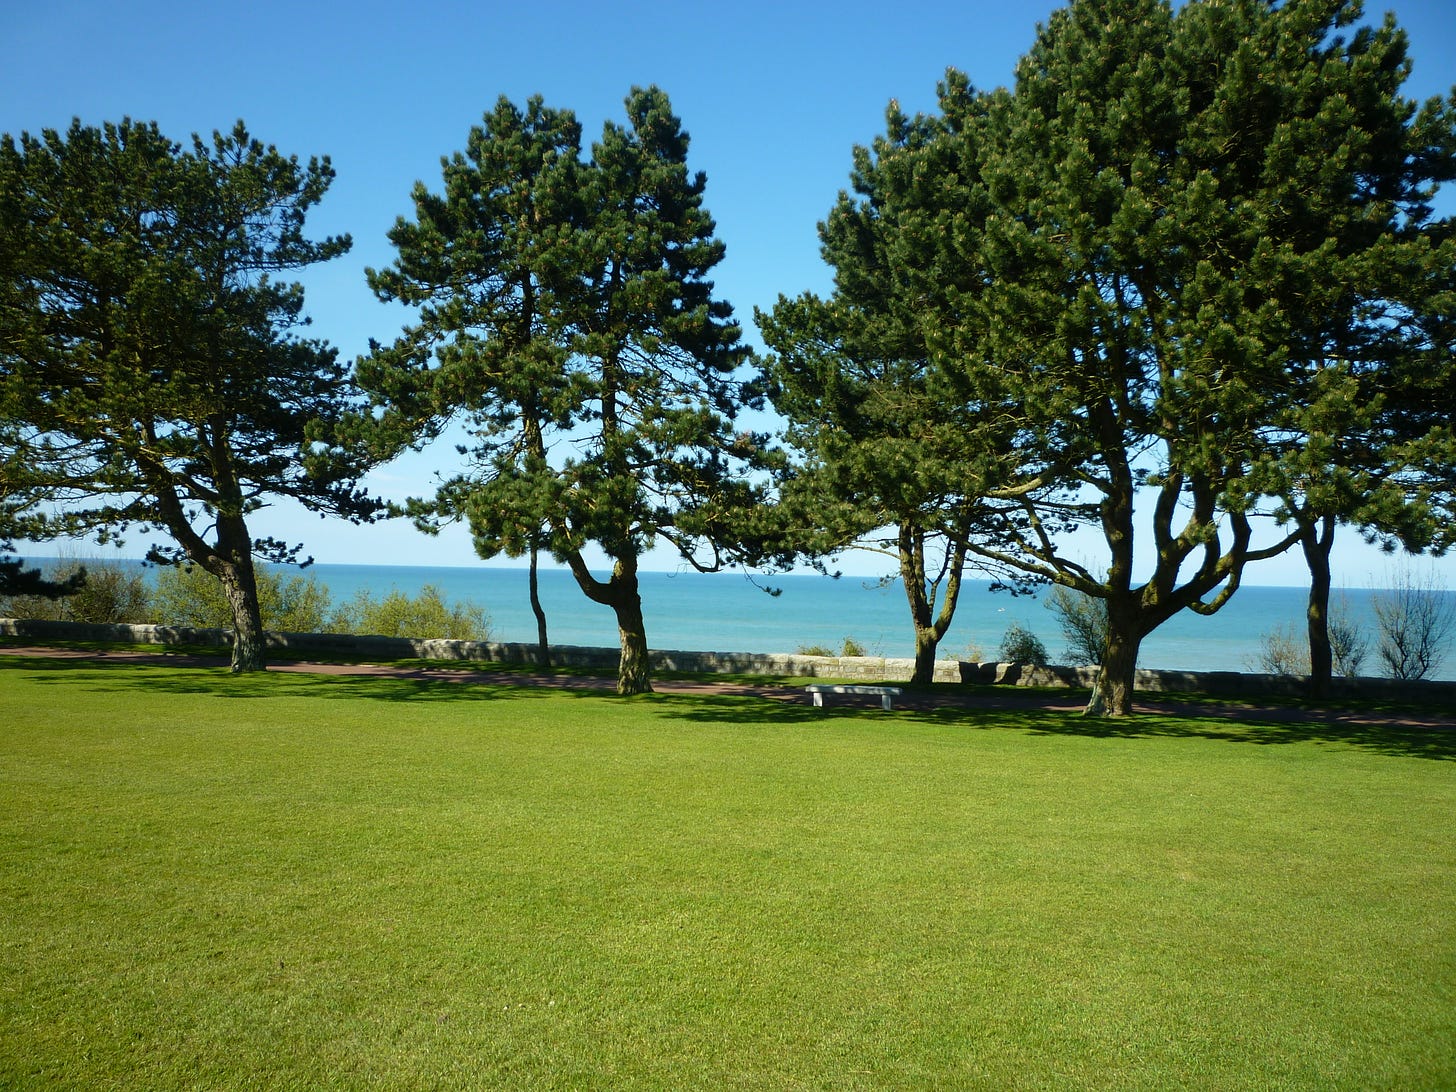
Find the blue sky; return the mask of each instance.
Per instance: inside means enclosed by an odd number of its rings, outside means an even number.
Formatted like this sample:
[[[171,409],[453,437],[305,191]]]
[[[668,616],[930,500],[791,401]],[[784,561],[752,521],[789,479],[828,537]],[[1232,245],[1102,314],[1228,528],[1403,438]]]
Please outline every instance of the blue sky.
[[[254,135],[300,157],[329,154],[338,179],[309,222],[313,234],[351,233],[353,252],[305,276],[314,331],[350,357],[397,334],[400,316],[374,301],[363,280],[364,267],[388,265],[393,255],[385,236],[417,179],[438,186],[440,157],[463,147],[467,131],[503,93],[519,103],[533,93],[577,113],[589,141],[607,118],[621,120],[623,98],[633,84],[663,86],[692,136],[691,166],[708,174],[707,202],[729,251],[715,278],[721,295],[733,303],[753,344],[752,312],[784,294],[829,288],[814,229],[846,182],[852,146],[881,132],[885,105],[894,97],[908,110],[933,109],[936,83],[949,65],[964,69],[978,87],[1006,84],[1053,0],[867,3],[560,2],[279,3],[33,2],[12,3],[0,17],[7,61],[0,68],[0,131],[9,133],[118,119],[154,120],[174,141],[246,121]],[[463,527],[430,540],[403,523],[361,529],[277,507],[255,520],[254,531],[302,541],[321,562],[479,565]],[[1373,21],[1390,5],[1411,37],[1415,71],[1406,91],[1417,98],[1448,93],[1456,79],[1456,0],[1402,0],[1366,10]],[[394,497],[428,490],[431,471],[457,465],[449,447],[386,467],[372,479],[375,490]],[[1378,583],[1390,564],[1345,533],[1338,583]],[[1299,585],[1305,578],[1297,556],[1251,570],[1249,582]],[[866,558],[855,571],[880,572],[879,562]],[[1441,566],[1456,585],[1456,560]],[[665,554],[652,567],[675,567]]]

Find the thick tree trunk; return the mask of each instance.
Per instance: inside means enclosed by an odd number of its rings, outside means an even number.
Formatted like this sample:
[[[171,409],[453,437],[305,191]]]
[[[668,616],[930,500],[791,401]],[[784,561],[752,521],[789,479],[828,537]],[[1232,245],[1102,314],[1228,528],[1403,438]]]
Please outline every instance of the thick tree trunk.
[[[933,679],[934,667],[940,635],[931,618],[931,604],[927,595],[923,553],[923,544],[905,524],[899,530],[899,558],[902,582],[907,597],[915,638],[915,664],[911,685],[929,685]]]
[[[617,691],[621,696],[652,692],[649,657],[640,598],[635,573],[631,577],[630,593],[625,594],[615,605],[620,641],[620,654]]]
[[[530,551],[529,588],[530,603],[537,622],[538,638],[538,663],[543,668],[549,668],[551,665],[546,616],[539,595],[538,566],[538,547],[533,544]]]
[[[1331,583],[1330,556],[1334,541],[1335,519],[1326,516],[1319,526],[1311,525],[1303,527],[1300,542],[1311,577],[1307,614],[1310,668],[1309,689],[1311,698],[1322,698],[1328,694],[1333,674],[1333,654],[1329,630],[1329,606]]]
[[[1135,689],[1135,673],[1142,635],[1135,623],[1136,613],[1127,606],[1120,607],[1109,599],[1108,606],[1109,622],[1108,643],[1103,661],[1084,715],[1117,717],[1131,715],[1133,694]]]
[[[911,685],[929,685],[933,682],[939,639],[933,629],[917,626],[915,634],[916,643],[913,675],[910,681]]]
[[[615,561],[611,580],[605,586],[607,597],[603,601],[612,606],[616,614],[621,649],[616,693],[622,695],[651,693],[650,666],[638,577],[636,553],[627,553]]]
[[[224,565],[219,576],[233,614],[233,637],[231,667],[232,673],[246,673],[266,670],[263,630],[254,567],[250,556],[245,556],[242,561]]]

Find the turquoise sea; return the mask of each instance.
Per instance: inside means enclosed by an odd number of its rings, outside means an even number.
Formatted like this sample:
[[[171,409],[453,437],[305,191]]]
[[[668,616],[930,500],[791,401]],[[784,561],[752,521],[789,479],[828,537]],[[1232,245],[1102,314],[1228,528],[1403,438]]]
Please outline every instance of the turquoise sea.
[[[912,656],[913,633],[901,584],[881,585],[871,578],[806,575],[749,578],[739,573],[641,573],[648,642],[652,648],[705,651],[795,652],[803,646],[820,645],[838,650],[846,638],[852,638],[873,655]],[[1194,670],[1250,670],[1263,634],[1281,625],[1302,633],[1306,588],[1245,586],[1213,617],[1183,613],[1156,630],[1142,645],[1140,667]],[[446,599],[471,600],[487,610],[495,640],[534,642],[537,626],[529,605],[528,574],[524,568],[371,566],[319,564],[307,569],[340,600],[365,587],[379,594],[394,588],[412,595],[428,583],[437,586]],[[956,618],[940,648],[943,658],[996,659],[1003,633],[1014,622],[1039,635],[1054,660],[1062,659],[1063,643],[1056,618],[1041,599],[990,592],[988,583],[976,582],[963,591]],[[539,578],[551,643],[615,647],[617,639],[612,610],[586,600],[568,571],[543,569]],[[1374,618],[1370,590],[1335,591],[1335,598],[1373,639],[1363,672],[1378,674],[1373,651]],[[1450,647],[1437,677],[1456,680],[1456,647]],[[778,596],[769,596],[766,586],[782,589]]]
[[[648,641],[652,649],[792,653],[810,645],[839,650],[848,637],[874,656],[912,656],[913,634],[902,585],[856,576],[703,574],[687,571],[640,573]],[[1216,671],[1258,671],[1255,661],[1264,634],[1281,627],[1302,638],[1306,588],[1245,586],[1216,614],[1207,618],[1185,611],[1159,628],[1141,645],[1140,667]],[[362,588],[379,595],[395,589],[414,596],[426,585],[436,586],[447,601],[470,600],[486,610],[495,640],[535,642],[536,622],[529,603],[528,572],[525,568],[319,564],[304,571],[329,589],[335,601],[343,601]],[[966,583],[955,619],[939,650],[942,658],[994,660],[1007,627],[1014,623],[1042,638],[1054,663],[1068,660],[1056,617],[1039,598],[993,592],[985,581]],[[540,573],[541,594],[552,644],[616,647],[618,639],[612,610],[587,600],[568,571],[547,568]],[[1380,674],[1374,651],[1376,624],[1371,600],[1381,592],[1364,589],[1335,590],[1334,601],[1366,633],[1370,646],[1362,673]],[[1456,680],[1456,638],[1454,634],[1435,678]],[[1443,595],[1456,610],[1456,591]]]

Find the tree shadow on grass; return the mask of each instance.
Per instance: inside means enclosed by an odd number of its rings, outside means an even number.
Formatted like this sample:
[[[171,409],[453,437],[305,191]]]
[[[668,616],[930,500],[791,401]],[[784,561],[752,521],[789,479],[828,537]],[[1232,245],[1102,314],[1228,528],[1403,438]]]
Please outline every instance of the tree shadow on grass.
[[[115,693],[140,692],[215,696],[221,699],[299,697],[392,703],[560,700],[566,698],[638,702],[658,716],[674,720],[761,728],[777,725],[857,725],[889,728],[912,725],[1114,739],[1188,738],[1262,746],[1308,743],[1343,745],[1388,756],[1456,761],[1456,727],[1408,722],[1396,714],[1387,719],[1361,710],[1248,709],[1230,705],[1207,708],[1191,704],[1187,713],[1162,710],[1119,719],[1087,718],[1078,712],[1040,708],[1030,701],[977,705],[974,698],[889,712],[856,703],[817,708],[784,687],[754,688],[735,694],[656,693],[622,700],[610,690],[610,679],[564,677],[542,685],[466,671],[419,670],[400,674],[315,674],[289,670],[234,676],[224,667],[172,666],[103,659],[0,656],[0,671],[24,672],[36,681]]]
[[[333,675],[277,671],[233,675],[226,667],[185,667],[78,659],[0,658],[0,671],[11,670],[30,674],[35,682],[116,694],[144,692],[148,694],[207,695],[228,700],[306,697],[324,700],[369,700],[388,702],[449,701],[453,702],[527,698],[557,693],[588,697],[592,690],[525,687],[504,682],[480,682],[469,678],[378,675]]]
[[[1111,722],[1066,715],[1060,723],[1044,724],[1031,729],[1037,734],[1054,734],[1109,738],[1193,738],[1258,746],[1273,746],[1306,743],[1343,745],[1393,757],[1411,757],[1445,761],[1456,760],[1456,731],[1449,727],[1392,722],[1381,723],[1359,720],[1296,720],[1249,715],[1245,718],[1144,714]]]
[[[823,708],[764,701],[742,704],[746,699],[678,698],[665,715],[692,720],[762,725],[766,721],[800,724],[808,722],[838,725],[851,721],[865,725],[913,725],[1021,732],[1041,736],[1054,735],[1112,739],[1197,739],[1260,746],[1274,746],[1306,743],[1343,745],[1384,755],[1446,761],[1456,760],[1456,727],[1356,718],[1363,715],[1289,710],[1256,711],[1231,709],[1216,715],[1142,713],[1126,718],[1088,718],[1078,712],[1022,706],[981,708],[962,704],[887,712],[866,707],[848,706]]]

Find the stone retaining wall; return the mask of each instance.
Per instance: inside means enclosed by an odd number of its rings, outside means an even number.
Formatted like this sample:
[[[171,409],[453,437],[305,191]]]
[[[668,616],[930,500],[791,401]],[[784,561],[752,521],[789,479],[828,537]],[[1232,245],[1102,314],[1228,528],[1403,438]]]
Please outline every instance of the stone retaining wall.
[[[295,653],[371,660],[420,659],[533,664],[538,650],[534,643],[465,641],[338,634],[266,633],[266,646]],[[912,676],[914,663],[911,658],[847,657],[666,650],[651,652],[652,669],[846,679],[868,682],[901,682]],[[0,636],[51,640],[221,647],[231,643],[231,630],[148,625],[100,624],[0,618]],[[1303,696],[1305,684],[1301,677],[1249,673],[1138,670],[1135,686],[1141,692],[1195,692],[1236,697]],[[1096,668],[939,660],[935,667],[934,681],[1003,685],[1090,688],[1096,676]],[[1456,682],[1413,682],[1365,677],[1333,680],[1331,696],[1448,702],[1456,709]],[[562,666],[616,670],[619,652],[616,648],[552,645],[552,663]]]

